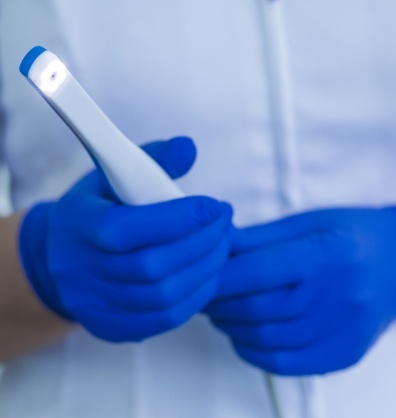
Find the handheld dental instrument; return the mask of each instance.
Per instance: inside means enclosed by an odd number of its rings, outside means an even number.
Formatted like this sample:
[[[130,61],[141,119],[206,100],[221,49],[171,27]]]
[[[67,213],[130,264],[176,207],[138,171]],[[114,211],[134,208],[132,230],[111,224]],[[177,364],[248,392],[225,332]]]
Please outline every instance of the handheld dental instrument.
[[[95,163],[104,173],[116,195],[126,204],[148,204],[182,197],[183,193],[161,167],[143,151],[128,139],[124,135],[110,120],[81,86],[57,56],[40,46],[36,46],[28,52],[21,62],[20,71],[75,134],[89,153]]]

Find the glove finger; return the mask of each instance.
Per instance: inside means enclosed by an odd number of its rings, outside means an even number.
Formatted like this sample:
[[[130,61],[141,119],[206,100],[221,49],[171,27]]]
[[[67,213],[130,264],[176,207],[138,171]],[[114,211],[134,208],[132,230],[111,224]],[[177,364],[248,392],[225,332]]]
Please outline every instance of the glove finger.
[[[260,292],[267,292],[287,286],[296,286],[301,282],[304,274],[304,267],[302,260],[309,256],[310,249],[298,242],[294,242],[279,246],[249,252],[233,258],[229,261],[222,272],[219,284],[219,288],[215,298],[222,299],[244,295],[253,295]]]
[[[292,349],[304,347],[311,344],[320,339],[325,331],[325,327],[322,327],[323,318],[321,314],[315,315],[309,314],[292,320],[255,324],[239,324],[227,321],[213,321],[216,327],[229,336],[234,342],[260,350],[279,350]]]
[[[80,294],[86,294],[91,293],[90,300],[92,305],[105,304],[131,311],[157,311],[166,309],[181,302],[183,300],[188,298],[202,286],[205,282],[212,281],[214,277],[218,277],[218,273],[226,261],[229,249],[229,239],[224,237],[218,245],[210,252],[198,261],[193,263],[162,280],[150,284],[144,285],[104,281],[102,280],[98,281],[95,277],[80,284]],[[74,309],[65,303],[66,309],[71,311]]]
[[[235,228],[233,236],[232,247],[232,253],[239,253],[253,250],[259,248],[280,245],[288,241],[297,240],[307,235],[314,234],[331,229],[339,223],[340,215],[344,211],[341,209],[327,209],[302,213],[288,217],[266,224],[241,229]]]
[[[187,137],[176,137],[166,141],[156,141],[143,145],[141,148],[157,162],[168,174],[173,179],[179,178],[188,172],[196,159],[196,148],[193,141]]]
[[[241,324],[255,324],[265,321],[271,321],[288,320],[298,317],[302,315],[311,308],[313,298],[313,294],[303,289],[296,290],[295,288],[285,287],[271,292],[261,293],[248,296],[237,297],[230,299],[215,299],[204,311],[213,319],[219,321],[230,321]]]
[[[90,332],[97,337],[104,340],[114,342],[141,341],[148,337],[160,334],[175,328],[181,325],[187,321],[204,307],[212,297],[217,285],[217,281],[213,280],[206,283],[188,298],[164,311],[138,312],[126,311],[122,309],[110,307],[87,307],[84,311],[80,312],[76,319]]]
[[[93,222],[87,220],[84,233],[87,239],[95,246],[104,251],[118,253],[127,252],[180,239],[189,235],[223,216],[231,216],[232,209],[228,204],[217,201],[208,197],[198,196],[173,200],[152,205],[132,206],[123,205],[113,206],[110,210],[103,212],[101,218]]]
[[[226,212],[222,216],[212,223],[202,228],[186,237],[176,241],[128,253],[117,254],[107,253],[95,254],[95,260],[93,268],[96,275],[105,279],[115,280],[136,283],[146,284],[161,280],[195,262],[202,258],[207,254],[214,249],[225,236],[229,237],[230,221],[230,214]]]
[[[324,339],[306,347],[287,350],[264,350],[256,349],[252,347],[237,343],[233,344],[236,351],[239,356],[251,364],[262,369],[275,374],[287,376],[295,376],[321,374],[343,369],[352,365],[359,361],[367,350],[367,346],[356,350],[347,350],[348,344],[342,342],[336,339]]]

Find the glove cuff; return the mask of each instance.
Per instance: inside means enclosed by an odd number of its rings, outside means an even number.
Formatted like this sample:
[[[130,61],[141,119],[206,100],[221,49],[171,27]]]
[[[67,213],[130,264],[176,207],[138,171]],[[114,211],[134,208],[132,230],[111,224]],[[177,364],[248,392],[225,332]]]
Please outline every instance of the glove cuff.
[[[19,254],[26,277],[32,288],[42,302],[51,310],[63,318],[71,321],[73,320],[63,307],[55,285],[47,270],[47,238],[48,224],[52,203],[40,203],[32,208],[26,215],[21,224],[19,235]]]

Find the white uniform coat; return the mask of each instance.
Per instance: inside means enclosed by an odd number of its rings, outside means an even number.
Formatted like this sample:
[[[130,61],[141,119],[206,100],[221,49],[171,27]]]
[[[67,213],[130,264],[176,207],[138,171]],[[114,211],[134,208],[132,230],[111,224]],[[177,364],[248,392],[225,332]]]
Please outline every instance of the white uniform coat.
[[[240,225],[255,224],[308,208],[342,205],[384,205],[396,202],[396,25],[396,4],[394,0],[110,0],[0,0],[0,51],[1,99],[4,121],[1,139],[1,154],[11,169],[14,209],[27,208],[41,199],[57,197],[92,166],[78,142],[17,71],[21,59],[31,47],[40,44],[58,54],[114,122],[137,143],[183,134],[193,136],[200,150],[196,166],[180,184],[187,194],[206,194],[230,201],[235,206],[235,222]],[[274,418],[262,372],[238,359],[226,338],[213,329],[204,317],[197,317],[181,328],[139,344],[112,345],[95,340],[82,330],[71,334],[60,343],[7,365],[0,387],[0,418],[102,418],[106,417],[173,418]],[[275,378],[275,389],[286,418],[394,418],[396,414],[396,331],[390,329],[359,365],[346,371],[314,379]]]

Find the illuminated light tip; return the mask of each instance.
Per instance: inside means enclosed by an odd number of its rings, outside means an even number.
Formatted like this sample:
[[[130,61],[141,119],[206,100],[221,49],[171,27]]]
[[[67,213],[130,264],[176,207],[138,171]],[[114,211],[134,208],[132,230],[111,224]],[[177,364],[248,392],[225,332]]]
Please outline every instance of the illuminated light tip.
[[[41,46],[36,46],[30,50],[25,56],[22,61],[19,68],[20,72],[26,77],[28,77],[28,74],[31,67],[37,58],[39,56],[47,50]]]
[[[67,70],[63,63],[60,60],[56,59],[53,61],[49,62],[40,75],[40,79],[37,83],[37,87],[45,93],[52,93],[59,89],[64,82],[67,76]]]

